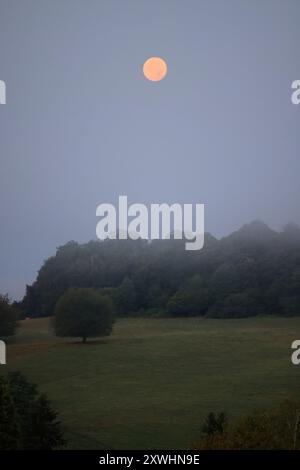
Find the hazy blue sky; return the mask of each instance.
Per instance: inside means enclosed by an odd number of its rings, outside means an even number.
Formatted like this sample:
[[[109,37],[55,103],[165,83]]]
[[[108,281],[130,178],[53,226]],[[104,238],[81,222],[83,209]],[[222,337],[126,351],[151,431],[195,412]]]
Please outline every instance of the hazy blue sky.
[[[127,194],[131,202],[197,202],[206,204],[206,229],[219,237],[258,217],[277,229],[290,220],[299,223],[300,167],[299,159],[300,107],[291,104],[291,82],[300,78],[299,46],[300,42],[300,0],[67,0],[0,0],[0,78],[7,84],[7,105],[0,105],[0,221],[0,290],[18,298],[22,295],[26,284],[34,280],[43,260],[55,253],[56,247],[71,239],[83,242],[95,237],[96,207],[101,202],[116,203],[119,194]],[[167,61],[169,69],[168,77],[160,83],[150,83],[142,75],[143,62],[151,55],[159,55]]]

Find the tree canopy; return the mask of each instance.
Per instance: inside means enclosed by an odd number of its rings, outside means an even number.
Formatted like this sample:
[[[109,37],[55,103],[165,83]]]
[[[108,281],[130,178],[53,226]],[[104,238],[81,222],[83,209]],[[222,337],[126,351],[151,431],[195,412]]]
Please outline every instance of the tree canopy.
[[[64,446],[64,441],[60,423],[57,419],[57,413],[53,409],[49,401],[45,395],[39,393],[37,387],[26,379],[24,375],[19,372],[14,372],[0,378],[0,450],[15,450],[19,449],[26,450],[50,450]]]
[[[55,332],[57,336],[68,337],[81,337],[84,343],[88,337],[97,336],[105,336],[110,334],[112,330],[113,320],[113,306],[112,302],[109,298],[102,295],[94,289],[90,288],[74,288],[68,290],[59,300],[55,308],[54,325]]]

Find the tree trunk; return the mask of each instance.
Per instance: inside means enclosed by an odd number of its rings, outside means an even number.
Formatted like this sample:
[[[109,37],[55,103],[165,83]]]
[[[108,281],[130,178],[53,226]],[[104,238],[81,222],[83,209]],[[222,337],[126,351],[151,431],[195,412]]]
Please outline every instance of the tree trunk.
[[[297,445],[298,429],[300,418],[300,413],[298,410],[296,413],[296,418],[294,430],[293,443],[293,449],[296,450]]]

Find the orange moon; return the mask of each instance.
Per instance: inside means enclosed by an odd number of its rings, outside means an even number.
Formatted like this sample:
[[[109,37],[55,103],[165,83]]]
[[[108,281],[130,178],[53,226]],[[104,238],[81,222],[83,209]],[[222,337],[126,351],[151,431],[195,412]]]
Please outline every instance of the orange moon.
[[[152,57],[148,59],[147,59],[143,66],[143,72],[146,78],[151,81],[160,81],[166,76],[168,68],[166,63],[162,58],[158,57]]]

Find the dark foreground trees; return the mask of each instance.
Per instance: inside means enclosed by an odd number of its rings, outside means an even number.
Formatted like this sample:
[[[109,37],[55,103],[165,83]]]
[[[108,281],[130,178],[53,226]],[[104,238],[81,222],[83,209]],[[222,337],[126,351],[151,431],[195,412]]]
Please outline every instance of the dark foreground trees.
[[[49,401],[45,395],[40,394],[36,386],[28,381],[20,372],[9,373],[5,378],[0,378],[0,450],[14,450],[18,449],[27,450],[50,450],[64,446],[64,441],[60,423],[57,419],[57,413],[53,410]]]
[[[18,311],[9,301],[8,296],[0,295],[0,338],[3,337],[14,335],[17,327]]]
[[[105,336],[111,334],[114,319],[113,314],[113,306],[112,302],[109,298],[102,295],[94,289],[90,288],[81,288],[77,289],[69,289],[59,300],[55,308],[54,325],[55,335],[65,337],[81,337],[84,343],[88,337]]]
[[[211,426],[207,428],[210,432],[203,428],[203,433],[199,440],[193,443],[193,448],[199,450],[220,450],[224,449],[237,450],[300,450],[300,408],[299,404],[292,401],[285,401],[275,408],[247,415],[241,417],[230,426],[225,425],[220,428],[216,426]]]

